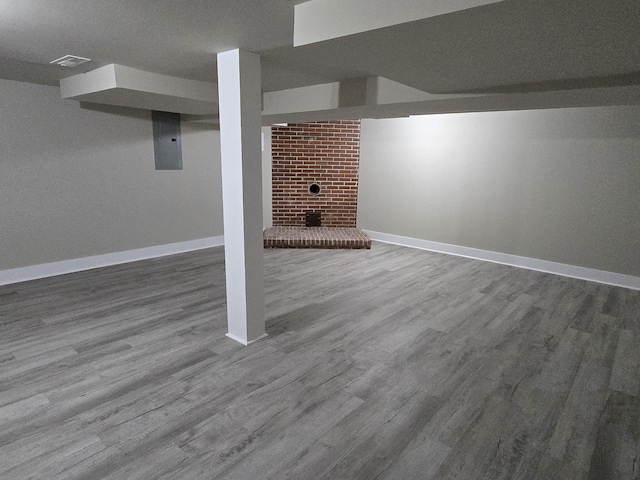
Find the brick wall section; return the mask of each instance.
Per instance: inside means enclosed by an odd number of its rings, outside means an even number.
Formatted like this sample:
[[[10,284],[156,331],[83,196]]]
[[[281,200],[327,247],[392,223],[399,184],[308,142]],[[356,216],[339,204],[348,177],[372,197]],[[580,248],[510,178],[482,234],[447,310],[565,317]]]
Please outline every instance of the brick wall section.
[[[272,127],[272,179],[273,191],[272,195],[273,225],[305,226],[305,211],[320,211],[322,216],[322,225],[330,227],[356,227],[358,176],[360,149],[360,121],[356,120],[292,124]],[[316,196],[309,194],[309,186],[314,183],[320,184],[321,192]]]

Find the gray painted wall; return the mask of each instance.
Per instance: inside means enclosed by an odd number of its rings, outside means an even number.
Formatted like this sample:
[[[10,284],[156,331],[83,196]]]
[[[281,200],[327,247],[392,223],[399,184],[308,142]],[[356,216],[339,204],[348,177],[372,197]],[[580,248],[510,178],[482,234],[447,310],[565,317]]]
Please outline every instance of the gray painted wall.
[[[369,230],[517,255],[631,275],[640,276],[640,106],[438,115],[384,120],[362,120],[358,226]]]
[[[0,155],[0,270],[222,235],[219,133],[204,125],[182,123],[183,171],[156,171],[154,165],[151,112],[113,108],[91,109],[81,107],[78,102],[61,99],[58,88],[0,80],[0,133],[2,137]]]

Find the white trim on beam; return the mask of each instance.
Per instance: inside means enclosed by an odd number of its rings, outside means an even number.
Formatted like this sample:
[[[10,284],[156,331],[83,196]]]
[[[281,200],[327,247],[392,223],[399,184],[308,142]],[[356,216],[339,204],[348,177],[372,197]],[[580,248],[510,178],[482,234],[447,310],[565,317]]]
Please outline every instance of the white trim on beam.
[[[640,277],[577,266],[520,256],[449,244],[379,232],[363,230],[371,239],[386,243],[393,244],[480,260],[537,271],[627,288],[640,291]]]
[[[143,260],[225,245],[223,236],[217,236],[176,243],[154,246],[81,258],[72,259],[49,263],[17,268],[0,271],[0,285],[6,285],[65,274],[88,270]]]

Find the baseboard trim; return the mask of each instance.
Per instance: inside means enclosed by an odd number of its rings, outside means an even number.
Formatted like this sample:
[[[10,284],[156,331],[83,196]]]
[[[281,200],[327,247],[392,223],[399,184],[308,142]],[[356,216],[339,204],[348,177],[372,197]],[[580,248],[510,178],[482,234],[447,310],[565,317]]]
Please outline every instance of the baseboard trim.
[[[579,279],[632,289],[640,291],[640,277],[571,265],[532,258],[443,243],[379,232],[363,230],[372,240],[435,252],[448,254],[496,263]]]
[[[54,276],[99,268],[181,253],[225,245],[223,236],[217,236],[182,242],[148,247],[131,250],[98,255],[43,264],[0,271],[0,285],[5,285]]]

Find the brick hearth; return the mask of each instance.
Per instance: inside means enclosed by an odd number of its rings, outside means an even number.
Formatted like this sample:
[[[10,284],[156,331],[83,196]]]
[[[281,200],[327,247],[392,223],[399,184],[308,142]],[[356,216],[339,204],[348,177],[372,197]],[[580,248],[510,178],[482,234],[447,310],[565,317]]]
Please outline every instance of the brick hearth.
[[[348,249],[371,249],[371,241],[368,236],[361,231],[355,228],[327,227],[305,227],[283,226],[267,227],[263,234],[264,248],[320,248],[337,249],[341,248]]]

